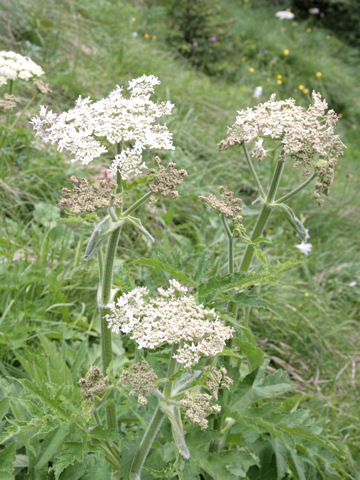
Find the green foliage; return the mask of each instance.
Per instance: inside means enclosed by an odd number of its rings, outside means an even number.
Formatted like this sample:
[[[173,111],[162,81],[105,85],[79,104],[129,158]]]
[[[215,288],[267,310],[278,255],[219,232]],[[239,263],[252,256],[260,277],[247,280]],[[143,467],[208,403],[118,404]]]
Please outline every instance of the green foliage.
[[[303,18],[309,16],[309,10],[315,8],[319,8],[319,13],[315,15],[315,19],[321,22],[326,27],[332,30],[337,34],[342,36],[347,41],[351,44],[358,46],[360,45],[360,4],[355,0],[326,0],[319,3],[319,2],[312,0],[292,0],[292,4],[296,12],[300,14]]]
[[[238,52],[242,45],[238,38],[231,31],[232,22],[228,18],[225,22],[220,15],[221,8],[218,2],[211,0],[184,0],[178,1],[171,0],[167,5],[167,12],[169,21],[168,42],[175,48],[192,64],[200,68],[210,75],[221,75],[229,77],[234,74],[234,68],[231,59],[235,52]]]
[[[38,103],[53,104],[56,111],[71,104],[78,95],[101,97],[117,84],[147,72],[157,74],[163,83],[161,95],[176,104],[176,112],[169,122],[178,149],[167,157],[188,169],[190,175],[180,200],[170,204],[165,200],[140,211],[144,226],[156,239],[151,259],[143,237],[124,224],[113,283],[124,291],[144,283],[153,289],[174,278],[193,287],[210,306],[224,311],[229,302],[236,302],[240,316],[233,348],[226,348],[219,364],[230,362],[232,377],[237,378],[226,417],[231,418],[226,443],[221,453],[207,453],[212,442],[219,439],[219,434],[187,428],[186,441],[194,454],[188,463],[176,457],[169,426],[165,424],[144,469],[144,479],[159,478],[197,479],[226,478],[270,479],[283,478],[347,478],[358,473],[345,448],[359,461],[359,408],[357,395],[359,291],[358,198],[355,187],[360,174],[358,158],[358,53],[321,29],[311,16],[308,23],[285,23],[273,18],[278,6],[226,1],[208,17],[205,11],[199,33],[203,47],[199,61],[189,57],[189,62],[218,77],[215,82],[168,51],[163,11],[156,2],[75,1],[63,5],[39,0],[4,2],[0,22],[0,48],[21,50],[42,64],[54,92],[45,98],[38,94],[26,115],[17,115],[15,126],[2,129],[0,204],[2,218],[0,228],[0,416],[1,420],[0,479],[28,478],[31,471],[41,478],[64,480],[111,478],[103,447],[105,439],[121,444],[124,464],[130,460],[155,405],[142,410],[119,390],[116,395],[121,434],[115,436],[104,427],[96,427],[91,413],[93,405],[83,405],[77,381],[100,357],[96,302],[97,273],[94,260],[84,263],[82,259],[94,217],[70,229],[70,221],[57,226],[59,191],[71,174],[83,175],[82,167],[65,162],[61,155],[39,149],[27,122],[38,111]],[[243,158],[236,151],[219,154],[215,144],[223,137],[237,110],[258,100],[250,98],[255,86],[263,85],[265,99],[275,90],[280,97],[293,96],[305,105],[309,98],[297,88],[299,84],[321,91],[345,118],[342,131],[349,149],[337,172],[330,202],[320,211],[302,194],[291,206],[311,233],[314,252],[304,260],[295,249],[296,237],[283,227],[277,212],[263,235],[269,240],[263,249],[272,259],[267,273],[258,261],[251,274],[227,276],[225,236],[218,218],[210,217],[196,199],[219,184],[229,184],[245,202],[244,212],[249,231],[256,213],[255,196]],[[136,356],[132,343],[115,338],[112,374],[115,382],[119,366]],[[172,13],[175,49],[185,44],[175,25],[184,25],[181,9]],[[162,350],[149,359],[164,375],[168,352]],[[289,169],[280,188],[286,193],[301,177]],[[289,371],[295,389],[309,394],[291,396],[288,376],[277,369],[280,364]],[[276,272],[274,265],[283,264],[293,256],[294,269]],[[25,83],[16,93],[28,101],[33,94]],[[238,266],[245,246],[239,241],[235,247],[235,261]],[[257,165],[262,178],[268,176],[268,164]],[[145,41],[140,34],[156,32],[158,39]],[[337,5],[330,20],[345,18]],[[103,422],[106,399],[98,411]],[[357,20],[354,7],[346,21]],[[281,54],[286,47],[291,51],[288,58]],[[86,171],[95,176],[100,172],[96,168]],[[277,74],[283,75],[282,85],[277,84]],[[263,356],[271,360],[266,371]],[[312,412],[298,408],[299,402]],[[214,33],[218,41],[208,41]]]

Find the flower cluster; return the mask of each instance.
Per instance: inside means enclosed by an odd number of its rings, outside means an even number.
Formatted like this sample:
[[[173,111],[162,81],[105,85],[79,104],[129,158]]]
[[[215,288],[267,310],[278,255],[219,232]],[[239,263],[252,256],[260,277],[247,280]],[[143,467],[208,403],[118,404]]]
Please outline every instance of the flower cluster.
[[[241,223],[243,218],[241,215],[242,207],[241,209],[242,199],[234,197],[234,192],[230,191],[224,186],[219,186],[219,193],[223,195],[223,198],[217,198],[214,194],[210,194],[209,197],[199,196],[200,199],[207,204],[207,205],[218,213],[228,218],[231,218],[235,221]]]
[[[144,359],[143,361],[133,364],[130,369],[123,371],[120,378],[120,382],[123,383],[129,384],[132,388],[130,395],[134,396],[138,396],[138,402],[142,405],[146,405],[148,402],[146,397],[150,395],[155,388],[158,377],[155,372],[147,362]]]
[[[176,188],[182,183],[184,179],[187,175],[187,171],[183,169],[177,169],[175,163],[171,162],[165,167],[161,165],[159,157],[156,157],[156,161],[158,165],[158,171],[154,170],[151,170],[150,173],[157,173],[149,185],[149,187],[152,192],[161,194],[163,196],[169,196],[172,198],[177,198],[179,194]]]
[[[287,10],[283,11],[279,11],[275,13],[275,16],[281,20],[291,20],[296,16],[290,11]]]
[[[38,77],[44,74],[44,72],[41,67],[34,62],[29,58],[16,53],[11,51],[0,51],[0,86],[4,85],[10,80],[15,80],[19,79],[27,81],[33,77]]]
[[[130,93],[129,99],[123,95],[123,87],[117,86],[107,97],[95,102],[88,98],[79,97],[75,103],[75,107],[58,115],[42,105],[39,115],[31,120],[37,136],[41,137],[45,142],[56,144],[59,151],[67,150],[74,157],[72,161],[79,161],[86,164],[108,151],[108,144],[120,144],[124,146],[121,152],[115,156],[110,167],[110,172],[114,177],[118,171],[124,179],[138,175],[144,170],[146,166],[141,155],[145,149],[174,149],[171,134],[165,125],[155,124],[156,120],[171,113],[173,106],[170,102],[153,102],[150,98],[155,86],[160,83],[156,76],[144,76],[130,81],[128,89]]]
[[[245,229],[242,223],[243,218],[241,214],[242,210],[241,205],[243,201],[239,198],[234,197],[234,192],[230,191],[224,186],[218,187],[219,191],[222,196],[220,198],[213,194],[211,194],[207,197],[203,196],[199,196],[199,199],[206,203],[209,207],[217,213],[233,220],[236,233],[241,236],[244,232],[245,234]]]
[[[81,378],[78,383],[81,387],[82,396],[85,398],[89,398],[93,396],[102,392],[106,387],[107,382],[107,378],[103,376],[100,369],[96,366],[92,366],[89,370],[85,378]]]
[[[319,198],[321,194],[328,194],[334,175],[335,164],[339,156],[343,154],[345,148],[338,135],[334,131],[338,118],[336,113],[332,110],[327,111],[328,106],[318,93],[313,92],[312,97],[313,102],[306,111],[303,107],[295,106],[295,100],[291,98],[283,101],[276,101],[274,93],[269,100],[254,107],[239,111],[235,122],[228,130],[228,137],[220,143],[220,149],[226,149],[234,145],[255,141],[251,154],[259,160],[267,156],[267,152],[264,146],[264,139],[274,139],[281,142],[283,156],[291,158],[295,161],[294,167],[303,166],[305,175],[310,175],[312,168],[319,178],[316,184],[315,198]]]
[[[169,289],[158,288],[158,297],[150,297],[148,289],[144,287],[136,288],[118,298],[116,302],[108,306],[111,312],[106,317],[110,328],[116,333],[122,332],[131,336],[136,342],[139,348],[155,349],[165,344],[178,345],[173,357],[182,365],[187,368],[196,363],[203,357],[215,356],[223,350],[226,340],[232,337],[233,329],[223,324],[221,320],[214,310],[207,309],[201,304],[197,304],[194,297],[188,293],[187,289],[175,280],[171,280]]]
[[[0,99],[0,108],[4,109],[5,110],[11,110],[15,108],[18,102],[19,103],[20,102],[20,98],[13,95],[7,94],[6,94],[1,98]]]
[[[193,423],[201,427],[201,429],[206,429],[208,426],[208,421],[206,417],[213,413],[218,413],[222,410],[220,405],[211,405],[212,396],[208,394],[202,393],[197,391],[189,392],[191,391],[186,391],[184,396],[180,403],[182,407],[186,408],[185,414],[188,419]]]
[[[104,208],[111,206],[120,206],[122,201],[121,196],[116,196],[116,185],[105,180],[95,184],[89,184],[85,178],[79,180],[75,175],[70,178],[73,184],[73,189],[63,188],[62,192],[64,196],[59,203],[60,208],[64,209],[68,208],[71,213],[76,214],[87,212],[92,212],[97,209]]]

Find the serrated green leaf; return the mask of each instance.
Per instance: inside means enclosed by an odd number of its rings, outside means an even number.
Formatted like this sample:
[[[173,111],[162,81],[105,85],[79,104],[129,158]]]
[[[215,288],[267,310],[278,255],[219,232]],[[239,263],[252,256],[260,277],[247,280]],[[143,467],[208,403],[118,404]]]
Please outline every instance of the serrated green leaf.
[[[63,449],[59,453],[53,463],[53,468],[55,480],[58,480],[63,471],[69,467],[73,466],[77,463],[82,464],[82,461],[84,453],[84,444],[79,442],[66,442],[63,447]],[[80,472],[80,469],[75,467],[76,468],[72,469],[75,479],[76,475],[75,473],[76,471]],[[84,472],[86,468],[82,467],[81,476]]]
[[[194,283],[186,274],[181,271],[176,270],[168,264],[161,261],[157,259],[147,258],[141,258],[137,260],[130,263],[137,265],[144,265],[149,266],[154,268],[158,271],[163,271],[168,273],[175,279],[186,284],[194,285]]]
[[[5,397],[0,400],[0,420],[7,414],[9,407],[9,402],[8,398]]]
[[[239,386],[236,392],[236,400],[231,404],[230,409],[232,411],[241,411],[248,408],[253,404],[261,400],[273,398],[288,392],[293,388],[290,381],[289,376],[285,371],[281,370],[269,375],[265,376],[266,369],[268,362],[264,362],[264,364],[259,367],[248,375],[245,378]]]
[[[228,463],[225,467],[228,471],[239,478],[247,478],[247,473],[250,467],[255,465],[258,466],[260,460],[255,454],[244,448],[241,448],[236,451],[236,459]]]
[[[37,461],[35,467],[36,470],[41,470],[48,462],[51,459],[56,455],[60,446],[69,432],[69,425],[64,425],[66,426],[61,426],[57,429],[51,434],[49,439],[44,439],[44,445],[45,449],[42,452],[40,457]]]
[[[285,475],[287,470],[287,450],[285,446],[281,440],[277,437],[271,439],[271,444],[272,444],[276,459],[277,473],[277,480],[281,480]]]
[[[0,452],[0,478],[4,480],[14,480],[14,469],[13,465],[15,461],[16,453],[16,446],[14,442],[11,442],[3,448]]]
[[[264,359],[264,354],[262,350],[256,346],[244,341],[235,338],[234,341],[239,348],[241,353],[245,355],[248,361],[250,370],[251,371],[255,369],[263,363]]]

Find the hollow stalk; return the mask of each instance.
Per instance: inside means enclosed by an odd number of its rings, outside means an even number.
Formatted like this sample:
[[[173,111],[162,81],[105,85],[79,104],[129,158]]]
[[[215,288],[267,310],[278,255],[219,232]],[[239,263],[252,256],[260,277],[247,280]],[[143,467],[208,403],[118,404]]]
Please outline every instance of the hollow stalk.
[[[130,480],[141,480],[141,471],[155,439],[158,433],[166,414],[162,411],[159,400],[158,405],[154,412],[153,416],[144,434],[134,458],[130,475]],[[169,379],[173,376],[177,369],[177,363],[173,356],[176,346],[173,346],[168,369],[168,381],[164,389],[164,395],[165,399],[168,399],[171,393],[172,385],[173,382]]]

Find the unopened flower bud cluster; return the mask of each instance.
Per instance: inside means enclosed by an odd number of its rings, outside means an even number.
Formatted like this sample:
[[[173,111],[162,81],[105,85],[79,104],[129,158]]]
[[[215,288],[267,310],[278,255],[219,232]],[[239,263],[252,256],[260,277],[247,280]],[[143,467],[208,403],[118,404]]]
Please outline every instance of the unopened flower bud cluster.
[[[121,197],[116,196],[116,185],[113,183],[106,182],[106,180],[93,184],[89,184],[85,178],[80,180],[75,176],[71,176],[71,180],[73,184],[72,190],[67,188],[63,188],[62,192],[64,196],[59,203],[60,208],[67,208],[72,213],[77,214],[87,212],[92,212],[97,209],[104,208],[111,206],[120,206],[122,201]]]
[[[220,389],[229,389],[233,382],[231,378],[227,376],[227,371],[225,368],[217,369],[214,367],[208,366],[203,370],[206,376],[205,385],[212,395],[217,401],[218,397],[218,393]]]
[[[149,185],[150,190],[155,193],[161,194],[163,196],[169,196],[172,198],[177,198],[179,194],[177,190],[176,190],[179,185],[181,185],[187,175],[187,171],[183,169],[176,169],[176,163],[171,162],[165,168],[161,163],[159,157],[155,157],[158,164],[158,171],[154,170],[151,170],[150,173],[156,173],[156,175]]]
[[[10,80],[15,80],[19,79],[27,81],[33,77],[38,77],[44,74],[44,72],[41,67],[34,62],[29,58],[11,51],[0,51],[0,86],[4,85]]]
[[[86,164],[108,151],[109,145],[122,144],[122,151],[114,156],[110,169],[111,175],[116,176],[118,171],[124,180],[139,175],[146,167],[142,155],[145,149],[153,150],[162,149],[166,150],[173,149],[172,136],[165,125],[156,124],[157,119],[170,114],[174,106],[169,102],[154,102],[150,98],[155,86],[160,83],[156,76],[144,76],[130,81],[128,89],[130,93],[129,98],[125,97],[121,86],[117,86],[107,97],[95,102],[88,98],[79,97],[75,103],[75,107],[60,114],[56,114],[46,107],[41,106],[40,115],[31,119],[37,136],[41,137],[45,142],[57,145],[58,151],[67,151],[73,156],[73,160]]]
[[[181,285],[175,280],[171,280],[169,289],[158,289],[158,296],[151,297],[147,288],[143,287],[135,289],[117,299],[116,303],[109,305],[110,313],[106,317],[110,328],[116,333],[122,332],[129,335],[137,343],[138,348],[155,349],[165,344],[178,345],[173,357],[185,367],[189,368],[203,357],[215,356],[223,350],[225,343],[233,334],[233,329],[223,324],[220,318],[213,309],[207,309],[201,304],[197,304],[194,297],[187,292],[187,288]]]
[[[312,103],[307,110],[300,106],[295,106],[295,100],[291,98],[283,101],[276,101],[275,94],[271,96],[269,101],[247,109],[239,111],[235,123],[228,130],[228,137],[219,144],[220,149],[226,149],[237,144],[254,142],[251,155],[260,161],[268,155],[264,145],[267,138],[280,141],[284,158],[288,157],[294,160],[294,167],[303,166],[305,176],[311,174],[312,169],[317,173],[318,181],[315,187],[315,193],[316,199],[322,194],[328,194],[334,175],[334,170],[337,159],[343,154],[345,146],[340,139],[334,132],[338,117],[336,113],[332,110],[327,111],[328,105],[319,93],[312,92]]]
[[[104,391],[106,387],[107,383],[107,378],[103,376],[100,369],[96,366],[92,366],[89,370],[85,378],[81,378],[78,383],[81,387],[82,396],[87,399],[91,397]]]
[[[120,384],[129,384],[131,387],[130,395],[134,396],[138,396],[138,402],[142,405],[146,405],[148,402],[147,397],[152,393],[156,386],[156,381],[159,379],[155,372],[147,362],[144,359],[143,361],[133,364],[130,369],[123,371],[120,378]]]

